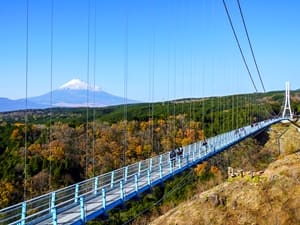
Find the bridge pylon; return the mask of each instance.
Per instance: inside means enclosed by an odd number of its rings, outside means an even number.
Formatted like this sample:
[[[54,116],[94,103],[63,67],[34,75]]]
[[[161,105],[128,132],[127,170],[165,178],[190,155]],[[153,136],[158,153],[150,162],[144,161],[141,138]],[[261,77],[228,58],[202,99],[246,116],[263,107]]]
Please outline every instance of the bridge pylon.
[[[293,118],[293,114],[291,109],[290,100],[290,84],[288,80],[286,83],[285,100],[284,107],[282,115],[283,118],[287,118],[291,119]]]

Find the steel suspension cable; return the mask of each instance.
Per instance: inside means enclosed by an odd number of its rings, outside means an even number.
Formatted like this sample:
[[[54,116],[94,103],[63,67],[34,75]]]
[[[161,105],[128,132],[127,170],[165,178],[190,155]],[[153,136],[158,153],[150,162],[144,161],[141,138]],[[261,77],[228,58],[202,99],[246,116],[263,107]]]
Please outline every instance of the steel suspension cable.
[[[51,5],[50,32],[50,115],[49,134],[49,152],[50,156],[49,169],[49,179],[48,183],[49,187],[48,186],[49,190],[51,190],[52,184],[52,115],[53,109],[52,111],[53,101],[53,49],[54,29],[54,0],[51,0]]]
[[[25,202],[27,199],[27,151],[28,127],[28,75],[29,55],[29,9],[29,0],[27,0],[26,3],[26,45],[25,68],[25,114],[25,127],[24,154],[24,189],[23,198]]]
[[[123,167],[127,166],[126,165],[126,160],[127,142],[127,128],[128,110],[127,96],[128,78],[128,15],[126,10],[125,27],[125,35],[124,40],[125,44],[124,53],[124,66],[123,70],[124,76],[124,109],[123,113],[124,121],[124,138],[123,157],[122,155],[123,163]]]
[[[166,123],[167,129],[166,133],[167,137],[167,149],[164,149],[164,151],[169,150],[171,149],[170,142],[171,133],[170,114],[170,102],[171,104],[170,95],[170,77],[171,63],[170,48],[171,30],[169,27],[168,38],[168,45],[167,54],[168,52],[167,59],[167,100],[166,119]],[[170,1],[167,2],[168,12],[168,21],[170,24],[171,18],[171,6]]]
[[[232,21],[231,17],[228,10],[225,0],[221,0],[223,1],[223,3],[227,16],[228,19],[233,33],[239,50],[243,60],[245,66],[247,70],[249,76],[251,80],[253,86],[256,92],[258,91],[254,81],[251,73],[247,63],[242,49],[238,38],[234,27]]]
[[[93,117],[92,138],[92,162],[93,178],[95,175],[95,133],[96,127],[95,129],[96,110],[96,100],[95,96],[96,90],[96,58],[97,40],[97,0],[95,0],[94,7],[95,7],[94,12],[94,46],[93,53],[93,82],[94,80],[93,87]]]
[[[232,130],[236,129],[235,125],[235,121],[234,116],[235,115],[234,112],[234,101],[235,103],[234,99],[235,101],[235,97],[236,96],[232,95],[232,100],[231,98],[232,101],[231,102],[232,110],[231,108],[232,116],[231,114],[232,125],[232,129],[230,130]]]
[[[87,30],[87,68],[86,80],[87,78],[86,95],[86,137],[85,142],[86,140],[85,146],[86,150],[85,155],[85,176],[86,180],[88,177],[88,173],[89,155],[89,130],[88,132],[89,128],[89,84],[90,66],[90,3],[91,5],[90,0],[88,0],[88,7]]]
[[[171,132],[171,125],[169,120],[170,118],[170,44],[168,47],[168,51],[167,68],[167,83],[168,81],[167,88],[167,111],[166,115],[167,129],[167,134],[168,140],[167,145],[167,149],[163,149],[166,150],[168,150],[172,147],[170,146],[169,145],[169,139]]]
[[[205,121],[205,102],[206,100],[204,96],[205,94],[205,72],[206,74],[205,69],[205,64],[203,67],[202,85],[202,105],[201,103],[202,109],[202,125],[201,123],[203,134],[204,134],[204,138],[206,138],[205,129],[204,123]]]
[[[247,38],[249,46],[251,51],[252,57],[254,61],[257,72],[259,76],[260,82],[264,92],[266,91],[265,88],[264,84],[262,80],[261,74],[257,64],[256,58],[254,52],[250,39],[247,27],[245,21],[242,10],[240,3],[240,2],[241,1],[237,0],[238,5],[240,14],[243,22],[243,24]]]
[[[152,78],[151,85],[152,83],[151,90],[151,121],[152,119],[151,126],[151,138],[152,152],[153,154],[154,146],[154,83],[155,77],[154,79],[155,73],[155,49],[156,45],[155,40],[155,34],[153,35],[152,58],[152,75],[151,73]]]
[[[173,142],[173,146],[172,146],[174,150],[176,147],[176,100],[177,102],[176,98],[177,98],[176,92],[177,78],[176,80],[177,76],[177,58],[176,43],[175,45],[174,68],[174,93],[173,110],[173,130],[174,128],[173,133],[174,137]]]
[[[199,119],[201,122],[201,127],[203,135],[202,139],[203,138],[204,139],[206,135],[205,134],[205,128],[204,123],[205,119],[204,114],[205,116],[205,96],[204,98],[205,92],[205,71],[205,63],[203,63],[202,72],[202,86],[201,84],[202,90],[201,89],[202,94],[202,98],[200,99],[201,109],[201,118]],[[201,22],[200,26],[204,28],[205,26],[203,25],[207,24],[206,17],[205,18],[204,13],[202,13],[201,16]],[[201,10],[203,12],[204,12],[208,9],[206,9],[205,1],[202,1]]]
[[[151,47],[149,47],[149,68],[148,75],[148,140],[150,145],[151,143],[151,152],[153,152],[153,119],[152,115],[153,109],[153,91],[152,93],[153,87],[153,83],[152,85],[153,79],[153,71],[154,61],[153,63],[154,58],[153,53],[154,55],[154,39],[152,36],[152,44],[150,44]],[[149,151],[148,154],[147,158],[151,157],[151,153]],[[152,47],[152,49],[150,48]]]
[[[155,59],[155,34],[153,34],[152,41],[151,49],[149,49],[149,75],[148,73],[149,79],[148,85],[149,83],[149,94],[148,99],[149,97],[148,112],[148,120],[149,130],[148,135],[151,146],[151,152],[149,156],[148,154],[148,158],[151,157],[152,154],[154,149],[154,87]]]
[[[195,99],[191,98],[189,102],[189,132],[190,132],[192,128],[191,124],[193,120],[194,123],[194,100]],[[190,71],[190,85],[189,83],[191,94],[190,92],[191,96],[192,97],[193,97],[194,93],[193,78],[193,61],[191,56]],[[193,142],[195,142],[194,138],[194,134],[193,137]]]

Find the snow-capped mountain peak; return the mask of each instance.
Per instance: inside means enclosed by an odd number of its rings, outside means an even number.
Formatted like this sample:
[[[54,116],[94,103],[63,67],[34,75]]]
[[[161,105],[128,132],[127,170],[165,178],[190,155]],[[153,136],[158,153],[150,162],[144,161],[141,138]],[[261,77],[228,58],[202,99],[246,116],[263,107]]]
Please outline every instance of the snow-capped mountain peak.
[[[55,107],[101,107],[105,106],[120,105],[125,103],[123,102],[132,103],[137,103],[137,101],[129,99],[125,99],[122,97],[116,96],[102,90],[96,86],[94,87],[79,79],[73,79],[66,83],[56,90],[43,94],[39,96],[28,98],[28,105],[24,106],[27,100],[23,99],[12,100],[0,97],[0,112],[22,110],[26,107],[30,109],[41,109]],[[87,94],[85,90],[89,90],[93,92],[93,94]],[[50,104],[50,99],[52,100]]]
[[[101,90],[98,86],[92,87],[94,86],[89,85],[85,82],[79,79],[73,79],[69,81],[63,85],[59,87],[59,89],[63,89],[76,90],[86,90],[88,89],[94,91],[101,91]]]

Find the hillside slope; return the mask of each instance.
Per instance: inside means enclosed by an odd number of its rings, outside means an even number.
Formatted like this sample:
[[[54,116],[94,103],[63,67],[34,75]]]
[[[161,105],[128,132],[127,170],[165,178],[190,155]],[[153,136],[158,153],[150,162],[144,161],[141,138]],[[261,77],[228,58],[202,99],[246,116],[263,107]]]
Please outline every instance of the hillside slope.
[[[252,177],[248,176],[232,178],[214,188],[200,194],[196,196],[190,201],[183,203],[151,223],[152,225],[165,224],[189,225],[196,224],[275,224],[282,224],[291,225],[300,224],[300,153],[298,152],[284,157],[270,164],[263,174]]]
[[[300,224],[300,144],[300,133],[290,125],[279,125],[281,124],[273,126],[270,139],[266,144],[264,150],[273,149],[278,144],[280,145],[281,153],[278,160],[273,162],[263,171],[252,176],[248,175],[230,178],[225,182],[209,190],[193,196],[190,200],[183,203],[159,217],[150,224],[155,225],[163,224],[176,225],[187,225],[200,224],[198,225],[219,224],[255,224],[259,225],[272,224],[280,224],[291,225]],[[282,134],[279,144],[277,137]]]

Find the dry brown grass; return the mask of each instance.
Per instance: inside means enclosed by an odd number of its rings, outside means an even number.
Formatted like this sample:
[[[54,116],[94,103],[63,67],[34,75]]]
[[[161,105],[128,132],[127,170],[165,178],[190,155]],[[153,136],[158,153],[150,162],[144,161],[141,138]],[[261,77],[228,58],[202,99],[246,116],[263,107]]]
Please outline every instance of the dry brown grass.
[[[211,224],[284,224],[289,225],[300,224],[300,184],[298,180],[300,177],[300,154],[296,153],[285,157],[271,164],[264,174],[257,179],[252,179],[248,177],[237,177],[214,188],[200,194],[192,201],[186,202],[171,210],[151,223],[152,225],[165,224],[189,225],[200,224],[206,225]]]
[[[194,196],[193,200],[187,201],[174,208],[169,210],[166,214],[158,218],[150,224],[155,225],[163,224],[170,225],[209,225],[214,224],[219,225],[223,224],[228,225],[249,224],[262,225],[268,224],[281,225],[293,225],[300,224],[300,153],[289,154],[289,153],[298,151],[300,146],[300,135],[295,128],[290,126],[285,135],[282,136],[281,142],[282,154],[277,161],[271,163],[261,176],[257,176],[253,178],[246,176],[242,178],[238,177],[229,180],[207,191],[203,192],[202,188],[198,188],[199,194]],[[289,126],[280,124],[273,127],[270,133],[270,139],[266,144],[263,151],[277,151],[277,141],[276,143],[277,134],[284,131]]]

